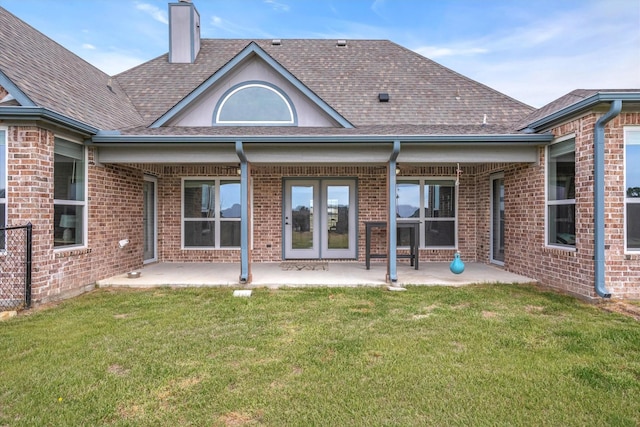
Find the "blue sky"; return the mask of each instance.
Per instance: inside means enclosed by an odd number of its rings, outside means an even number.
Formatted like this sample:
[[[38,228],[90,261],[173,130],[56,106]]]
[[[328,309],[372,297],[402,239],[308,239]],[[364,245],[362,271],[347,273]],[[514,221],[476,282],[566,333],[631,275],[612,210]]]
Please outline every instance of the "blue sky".
[[[640,0],[193,0],[201,16],[201,31],[204,38],[306,38],[389,39],[460,73],[537,108],[577,88],[640,88]],[[0,5],[56,41],[109,74],[115,74],[166,52],[168,36],[167,21],[168,0],[0,0]]]

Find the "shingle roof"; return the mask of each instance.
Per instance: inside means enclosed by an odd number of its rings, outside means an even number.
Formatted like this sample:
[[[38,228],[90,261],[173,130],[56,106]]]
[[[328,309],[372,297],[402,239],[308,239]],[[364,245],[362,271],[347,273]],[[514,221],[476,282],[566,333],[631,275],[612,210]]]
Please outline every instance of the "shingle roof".
[[[126,92],[148,125],[171,108],[222,67],[253,41],[269,55],[356,127],[375,125],[439,125],[456,126],[479,125],[485,120],[489,124],[515,127],[515,123],[531,112],[532,108],[490,88],[461,75],[392,42],[381,40],[349,40],[345,47],[336,47],[336,40],[282,40],[280,45],[272,45],[271,40],[232,40],[204,39],[201,43],[201,50],[194,64],[169,64],[166,54],[116,76],[117,81]],[[378,102],[379,92],[390,93],[389,103]]]
[[[519,128],[526,128],[529,124],[533,123],[550,115],[599,93],[612,92],[618,93],[627,92],[638,92],[640,89],[576,89],[544,106],[525,117],[518,127]]]
[[[111,78],[0,7],[0,69],[33,103],[102,129],[129,129],[136,134],[159,118],[236,56],[253,41],[304,85],[360,130],[352,131],[363,134],[376,130],[380,132],[426,132],[458,134],[489,133],[499,129],[499,133],[516,133],[518,122],[533,111],[531,107],[457,73],[394,43],[382,40],[348,40],[346,46],[338,47],[335,40],[282,40],[280,45],[273,45],[271,40],[202,39],[200,52],[194,64],[170,64],[166,54]],[[176,133],[228,133],[232,134],[270,132],[274,131],[248,127],[236,129],[196,129],[189,131],[173,128]],[[381,91],[390,94],[390,102],[380,103],[377,96]],[[285,133],[304,133],[304,130],[280,129]]]
[[[105,129],[113,129],[141,124],[141,118],[117,83],[113,80],[111,91],[108,86],[110,77],[19,19],[0,6],[0,70],[30,99],[38,106],[47,108],[90,125]]]
[[[373,136],[378,135],[382,136],[417,135],[506,135],[514,133],[511,126],[489,125],[368,125],[355,128],[300,127],[260,126],[253,126],[249,128],[241,126],[184,127],[167,127],[149,128],[145,126],[136,127],[122,130],[121,135],[166,136],[170,135],[183,136],[192,136],[235,137],[249,134],[253,136],[319,136],[323,135],[330,136]]]

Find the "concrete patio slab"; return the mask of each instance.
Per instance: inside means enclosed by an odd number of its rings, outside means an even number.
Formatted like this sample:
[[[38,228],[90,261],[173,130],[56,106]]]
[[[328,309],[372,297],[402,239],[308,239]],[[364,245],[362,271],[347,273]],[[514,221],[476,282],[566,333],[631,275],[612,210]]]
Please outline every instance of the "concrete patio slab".
[[[277,288],[282,287],[318,286],[339,287],[362,286],[381,286],[390,285],[386,281],[386,263],[372,263],[370,271],[365,269],[364,263],[358,262],[329,262],[326,269],[307,270],[283,269],[280,263],[255,263],[251,267],[253,281],[248,285],[239,285],[240,264],[236,263],[157,263],[144,266],[140,271],[140,278],[129,278],[124,274],[98,281],[97,286],[151,287],[168,286],[180,287],[223,286],[248,288],[263,287]],[[447,262],[422,262],[418,271],[406,264],[398,264],[398,280],[394,286],[427,285],[458,286],[481,283],[535,283],[534,279],[508,272],[497,266],[478,263],[466,263],[464,273],[457,275],[451,273]]]

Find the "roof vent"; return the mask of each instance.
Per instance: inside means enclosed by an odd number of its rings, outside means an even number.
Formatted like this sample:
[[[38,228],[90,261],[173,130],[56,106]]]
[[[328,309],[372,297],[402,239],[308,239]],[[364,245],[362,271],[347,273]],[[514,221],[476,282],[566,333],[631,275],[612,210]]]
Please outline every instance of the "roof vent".
[[[389,102],[389,100],[390,98],[388,93],[379,93],[378,96],[379,102]]]
[[[347,41],[345,40],[337,40],[336,46],[341,47],[343,47],[347,45]]]
[[[280,46],[282,43],[280,39],[273,39],[271,44],[274,46]]]

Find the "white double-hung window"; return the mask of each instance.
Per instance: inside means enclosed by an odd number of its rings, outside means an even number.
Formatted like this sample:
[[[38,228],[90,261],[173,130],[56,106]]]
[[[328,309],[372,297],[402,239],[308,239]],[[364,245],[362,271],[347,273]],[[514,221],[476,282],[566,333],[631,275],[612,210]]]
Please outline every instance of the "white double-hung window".
[[[625,154],[625,183],[624,187],[625,191],[625,250],[629,252],[640,252],[640,168],[637,167],[640,162],[640,127],[627,127],[624,132]]]
[[[226,248],[240,248],[241,207],[240,181],[221,178],[184,178],[182,196],[182,240],[183,248],[205,249]]]

